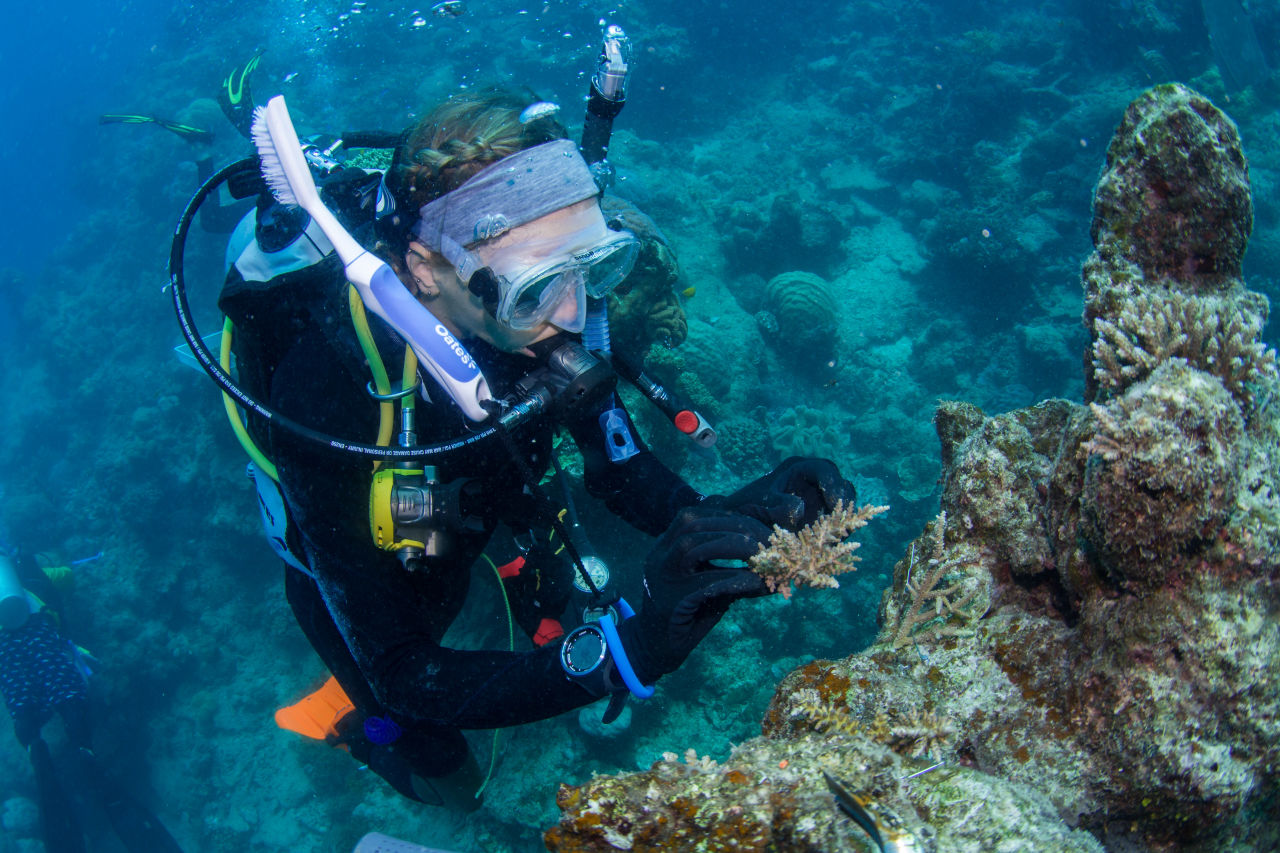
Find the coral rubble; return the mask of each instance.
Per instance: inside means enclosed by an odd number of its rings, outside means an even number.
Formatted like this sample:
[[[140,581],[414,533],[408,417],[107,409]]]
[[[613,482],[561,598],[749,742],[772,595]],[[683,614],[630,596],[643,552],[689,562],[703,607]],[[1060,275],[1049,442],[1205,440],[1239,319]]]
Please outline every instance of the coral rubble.
[[[838,661],[815,661],[790,673],[778,687],[758,738],[741,745],[723,762],[662,760],[643,773],[601,777],[560,791],[561,821],[545,835],[551,850],[873,850],[872,841],[837,810],[823,779],[827,772],[919,849],[1275,849],[1280,843],[1280,634],[1274,622],[1279,605],[1280,415],[1268,405],[1279,389],[1274,354],[1258,341],[1267,303],[1240,280],[1241,260],[1253,222],[1247,168],[1234,125],[1205,98],[1180,85],[1156,87],[1133,101],[1112,143],[1095,202],[1095,252],[1084,265],[1085,321],[1091,332],[1086,403],[1053,400],[990,418],[966,403],[943,404],[935,421],[942,443],[943,511],[900,560],[881,604],[881,634],[871,649]]]

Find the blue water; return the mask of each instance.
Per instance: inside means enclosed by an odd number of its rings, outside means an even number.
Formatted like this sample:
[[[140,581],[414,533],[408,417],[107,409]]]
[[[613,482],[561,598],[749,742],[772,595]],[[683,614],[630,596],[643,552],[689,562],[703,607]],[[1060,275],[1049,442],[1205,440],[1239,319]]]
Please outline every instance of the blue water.
[[[0,30],[3,190],[0,236],[0,532],[61,561],[104,550],[103,560],[85,567],[68,616],[74,635],[107,662],[95,686],[99,748],[190,850],[344,850],[371,828],[463,850],[530,850],[553,820],[556,783],[646,766],[666,750],[718,753],[755,733],[775,676],[812,657],[851,654],[874,638],[876,602],[905,544],[937,510],[938,443],[930,419],[938,398],[966,398],[993,412],[1082,392],[1079,265],[1089,251],[1090,194],[1123,107],[1147,86],[1176,79],[1204,92],[1238,122],[1254,180],[1255,236],[1245,266],[1249,286],[1280,296],[1280,103],[1275,76],[1238,90],[1218,69],[1199,0],[1154,4],[1103,0],[813,3],[716,2],[477,2],[455,19],[406,2],[132,2],[120,7],[77,0],[51,7],[12,5]],[[656,219],[682,260],[690,334],[679,353],[717,399],[716,420],[760,439],[735,456],[694,453],[647,420],[654,446],[706,491],[729,489],[793,451],[829,456],[893,512],[864,530],[863,564],[840,593],[811,592],[788,604],[763,602],[724,623],[667,688],[662,712],[637,707],[631,730],[616,743],[591,740],[572,715],[508,733],[486,808],[468,822],[408,805],[342,755],[276,731],[270,715],[323,678],[283,600],[279,569],[259,535],[252,496],[212,384],[171,355],[180,338],[163,288],[171,230],[194,185],[200,149],[153,125],[98,125],[99,113],[136,111],[200,124],[216,134],[210,150],[223,163],[249,151],[209,102],[227,71],[265,49],[253,86],[259,101],[283,92],[303,133],[401,127],[458,89],[502,80],[532,86],[577,126],[603,20],[623,25],[636,41],[635,71],[613,152],[623,194]],[[766,280],[797,269],[824,277],[838,305],[838,342],[829,357],[807,364],[767,316]],[[213,331],[222,243],[196,233],[187,255],[201,331]],[[0,736],[0,802],[20,805],[35,795],[26,761],[10,737]],[[1267,69],[1280,69],[1280,8],[1255,2],[1252,23]],[[645,543],[586,507],[599,538],[642,554]],[[92,849],[116,850],[102,814],[88,811]],[[0,850],[18,849],[38,832],[20,822],[0,839]],[[461,640],[497,643],[506,631],[485,620]],[[500,605],[480,592],[476,610],[496,620]]]

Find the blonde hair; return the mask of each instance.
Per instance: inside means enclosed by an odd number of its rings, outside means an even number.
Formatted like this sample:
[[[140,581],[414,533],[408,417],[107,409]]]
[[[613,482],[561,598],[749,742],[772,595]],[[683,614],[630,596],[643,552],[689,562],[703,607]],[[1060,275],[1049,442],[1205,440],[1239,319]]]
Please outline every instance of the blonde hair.
[[[455,95],[434,109],[409,130],[396,150],[388,176],[388,185],[404,218],[412,220],[421,206],[453,190],[487,166],[519,151],[553,140],[567,137],[566,129],[552,116],[546,116],[521,124],[520,117],[524,109],[540,100],[532,91],[491,88],[480,92]]]

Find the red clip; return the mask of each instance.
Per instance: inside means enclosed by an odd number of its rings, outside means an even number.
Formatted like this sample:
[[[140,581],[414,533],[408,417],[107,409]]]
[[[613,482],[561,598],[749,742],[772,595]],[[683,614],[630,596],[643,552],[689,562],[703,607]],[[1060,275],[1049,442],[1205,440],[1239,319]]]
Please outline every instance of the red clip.
[[[564,635],[564,629],[558,621],[548,618],[543,618],[540,623],[538,628],[532,638],[536,645],[543,646],[555,640]]]
[[[699,423],[699,416],[694,412],[686,409],[678,412],[673,420],[675,427],[684,434],[691,434],[697,430]]]
[[[519,576],[520,573],[526,562],[524,556],[519,556],[511,561],[501,566],[497,567],[498,574],[502,579],[506,579]]]

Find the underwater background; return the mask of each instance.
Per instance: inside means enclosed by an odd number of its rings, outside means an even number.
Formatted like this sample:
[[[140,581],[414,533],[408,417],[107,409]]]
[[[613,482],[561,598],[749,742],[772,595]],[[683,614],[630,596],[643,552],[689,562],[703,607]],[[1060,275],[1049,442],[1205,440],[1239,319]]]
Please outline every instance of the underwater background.
[[[371,829],[443,849],[533,851],[556,819],[557,784],[640,768],[688,747],[716,759],[755,734],[777,680],[811,659],[848,656],[874,640],[879,600],[906,546],[938,512],[939,443],[932,419],[939,400],[966,400],[992,414],[1084,391],[1081,263],[1090,249],[1091,194],[1111,135],[1129,101],[1154,84],[1180,80],[1209,97],[1237,123],[1248,160],[1256,216],[1243,279],[1273,301],[1280,289],[1280,83],[1280,5],[1222,0],[1000,2],[496,2],[467,1],[457,17],[385,0],[90,4],[11,7],[0,41],[5,175],[0,243],[0,539],[62,563],[102,552],[82,568],[67,613],[67,631],[103,661],[92,683],[98,755],[152,807],[188,851],[342,851]],[[463,819],[409,803],[342,754],[275,728],[271,713],[317,686],[325,676],[284,603],[280,565],[262,538],[250,481],[213,384],[174,355],[181,338],[164,288],[171,232],[197,181],[194,161],[208,151],[154,125],[99,125],[100,113],[150,114],[209,129],[220,164],[250,153],[212,100],[226,73],[264,49],[252,86],[259,102],[283,91],[301,133],[401,128],[457,89],[503,81],[531,86],[578,126],[603,22],[621,24],[636,45],[633,73],[609,155],[620,175],[615,191],[654,219],[679,257],[687,339],[652,355],[651,369],[697,399],[722,433],[712,454],[681,443],[659,419],[639,412],[650,443],[702,491],[728,491],[791,454],[832,457],[858,485],[860,501],[893,507],[859,533],[861,563],[837,591],[811,590],[737,606],[650,702],[632,705],[626,725],[601,731],[598,709],[471,740],[483,765],[495,748],[499,756],[482,811]],[[40,850],[30,769],[14,738],[0,735],[1,853]],[[194,231],[187,253],[187,282],[202,332],[216,331],[223,239]],[[497,585],[479,577],[453,643],[498,646],[507,640]],[[579,507],[603,554],[634,575],[645,540],[584,502]],[[89,805],[90,850],[121,849]]]

